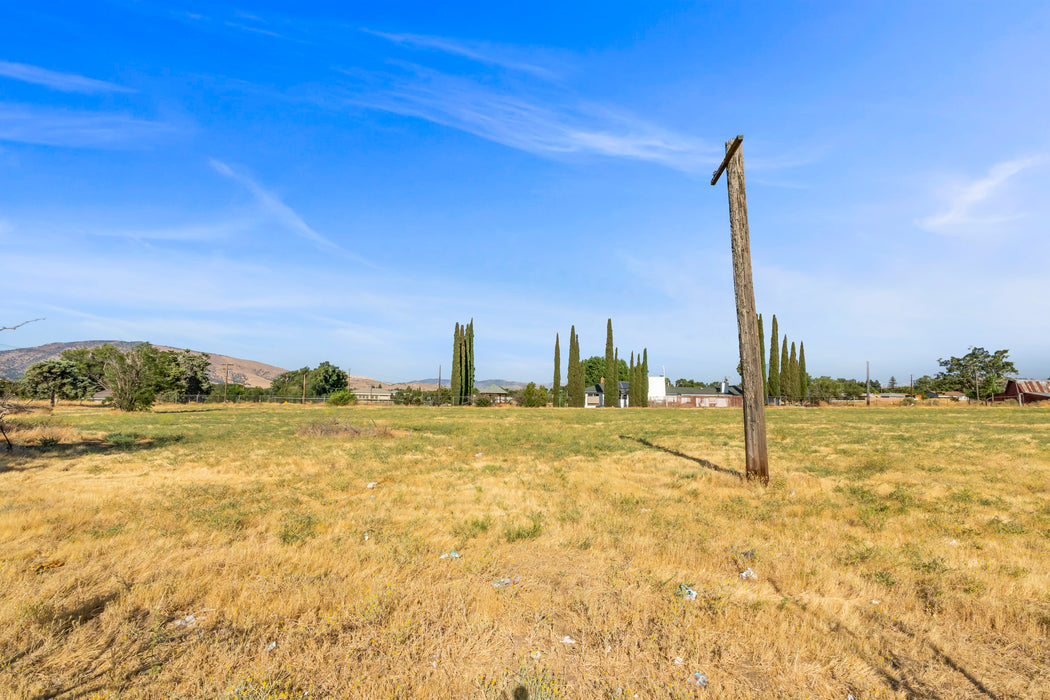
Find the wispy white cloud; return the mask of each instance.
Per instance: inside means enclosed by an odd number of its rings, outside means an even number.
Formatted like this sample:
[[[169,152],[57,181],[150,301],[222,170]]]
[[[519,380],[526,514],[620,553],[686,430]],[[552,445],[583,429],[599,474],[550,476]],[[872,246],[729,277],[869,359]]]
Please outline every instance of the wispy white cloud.
[[[236,172],[226,163],[213,158],[208,162],[215,171],[239,184],[249,191],[263,212],[286,230],[296,234],[309,241],[322,250],[333,252],[371,267],[377,266],[363,257],[344,248],[318,233],[310,226],[289,206],[273,193],[267,190],[245,174]]]
[[[0,141],[78,148],[123,148],[136,147],[170,137],[182,131],[181,127],[171,123],[138,119],[125,114],[115,113],[46,109],[11,103],[0,103]]]
[[[463,131],[517,149],[548,157],[562,157],[573,154],[596,155],[646,161],[689,172],[707,171],[718,154],[717,148],[703,141],[662,128],[628,112],[563,94],[547,95],[529,95],[499,89],[474,81],[415,66],[412,78],[390,77],[383,87],[358,92],[349,98],[350,102],[370,108],[419,118]]]
[[[46,87],[57,91],[94,94],[99,93],[134,92],[131,89],[112,83],[75,74],[54,71],[31,65],[4,61],[0,61],[0,76]]]
[[[496,66],[550,80],[559,78],[559,72],[535,62],[515,57],[523,52],[519,49],[486,42],[460,40],[443,37],[403,33],[387,33],[364,28],[364,32],[406,47],[439,51],[490,66]]]
[[[953,187],[946,198],[947,202],[940,213],[915,220],[919,227],[930,232],[948,236],[979,237],[1002,233],[1003,224],[1014,222],[1025,217],[1025,213],[1018,210],[1010,196],[1010,185],[1016,176],[1043,163],[1044,157],[1036,156],[1001,162],[993,166],[983,178]]]

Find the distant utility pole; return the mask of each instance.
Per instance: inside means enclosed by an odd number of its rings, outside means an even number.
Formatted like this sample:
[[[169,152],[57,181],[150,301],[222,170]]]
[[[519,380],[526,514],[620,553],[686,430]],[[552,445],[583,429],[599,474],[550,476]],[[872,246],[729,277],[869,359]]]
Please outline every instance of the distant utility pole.
[[[224,403],[227,403],[228,388],[229,380],[229,369],[232,363],[228,362],[224,362],[225,373],[224,390]]]
[[[748,479],[757,478],[768,484],[768,456],[767,447],[760,345],[754,297],[748,226],[744,164],[741,148],[743,137],[739,135],[725,143],[725,157],[710,181],[714,187],[723,171],[727,172],[727,180],[731,233],[731,242],[738,327],[739,350],[742,368],[746,474]]]
[[[441,402],[441,383],[442,367],[439,363],[438,382],[437,391],[436,396],[437,396],[436,400],[435,405],[440,406]]]
[[[866,361],[866,405],[870,407],[870,361]]]
[[[351,380],[350,367],[348,367],[347,374],[347,390],[348,392],[352,391],[351,386]]]

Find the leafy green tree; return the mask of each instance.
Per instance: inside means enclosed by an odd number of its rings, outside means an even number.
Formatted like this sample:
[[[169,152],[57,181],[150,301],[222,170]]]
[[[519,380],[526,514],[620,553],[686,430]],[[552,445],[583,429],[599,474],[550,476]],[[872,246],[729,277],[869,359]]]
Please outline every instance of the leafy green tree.
[[[104,377],[106,364],[122,352],[111,344],[104,344],[93,348],[82,348],[66,350],[61,353],[60,358],[74,363],[81,374],[89,378],[94,384],[96,392],[104,388]]]
[[[119,353],[107,361],[103,378],[105,388],[112,392],[112,400],[115,407],[122,411],[131,411],[148,410],[156,400],[157,386],[166,384],[166,377],[158,376],[159,364],[155,349],[149,343],[142,343],[126,353]]]
[[[552,389],[552,401],[555,406],[559,406],[561,391],[561,370],[560,353],[559,336],[556,332],[556,339],[554,351],[554,371]]]
[[[27,369],[22,381],[24,392],[34,398],[49,398],[51,408],[54,408],[56,400],[73,400],[85,398],[93,393],[94,383],[79,371],[74,363],[67,360],[51,359],[33,364]]]
[[[311,371],[311,367],[307,366],[296,370],[282,373],[271,381],[271,391],[273,395],[297,397],[301,395],[303,390],[303,381],[304,377],[308,378]]]
[[[840,398],[842,395],[842,390],[840,384],[835,380],[828,376],[822,376],[812,380],[812,396],[820,400],[828,401],[834,398]]]
[[[547,391],[545,387],[537,385],[535,382],[530,382],[519,393],[517,398],[519,405],[527,407],[544,407],[547,403]]]
[[[778,350],[778,325],[775,313],[772,318],[771,331],[771,340],[770,353],[768,367],[768,376],[767,389],[771,397],[776,398],[780,397],[781,393],[780,372],[780,366]]]
[[[194,353],[187,349],[178,353],[174,353],[180,384],[180,393],[197,395],[211,393],[211,384],[208,374],[210,363],[210,356],[205,353]]]
[[[309,396],[326,396],[347,387],[347,374],[327,360],[319,364],[317,368],[310,371],[307,378],[307,391]]]
[[[961,357],[951,357],[938,360],[939,365],[944,368],[937,376],[948,390],[962,391],[972,399],[989,397],[1004,390],[1006,377],[1017,374],[1016,366],[1008,359],[1009,349],[1004,349],[988,352],[984,347],[970,347],[968,353]]]
[[[585,386],[590,386],[599,384],[606,374],[607,367],[605,358],[600,356],[591,356],[582,362]],[[626,362],[620,360],[618,366],[618,379],[627,381],[629,368],[628,369]]]
[[[348,389],[340,389],[328,395],[327,404],[334,406],[344,406],[356,403],[357,399],[355,392]]]

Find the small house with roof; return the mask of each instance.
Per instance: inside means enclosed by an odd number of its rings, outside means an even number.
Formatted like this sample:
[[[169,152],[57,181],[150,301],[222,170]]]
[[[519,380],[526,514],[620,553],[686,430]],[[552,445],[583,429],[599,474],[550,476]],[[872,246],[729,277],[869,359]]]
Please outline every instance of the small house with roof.
[[[488,398],[492,405],[500,405],[510,403],[510,395],[508,391],[502,387],[494,384],[492,384],[478,389],[478,398]]]
[[[605,406],[606,399],[604,391],[604,384],[596,384],[585,388],[585,407],[590,408]],[[619,407],[624,408],[628,407],[629,403],[628,397],[629,389],[629,382],[625,381],[618,381]]]

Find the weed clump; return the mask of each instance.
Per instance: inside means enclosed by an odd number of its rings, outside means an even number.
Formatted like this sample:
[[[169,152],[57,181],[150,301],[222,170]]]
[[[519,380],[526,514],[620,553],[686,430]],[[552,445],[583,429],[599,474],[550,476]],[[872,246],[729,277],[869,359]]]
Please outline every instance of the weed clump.
[[[526,525],[508,525],[505,529],[504,534],[507,542],[513,542],[523,540],[534,539],[540,535],[542,530],[542,513],[537,511],[530,515],[530,523]]]
[[[362,437],[379,438],[391,437],[395,435],[392,429],[384,425],[375,425],[370,428],[360,428],[344,421],[332,420],[323,420],[305,424],[295,434],[300,437],[327,438],[358,438]]]
[[[309,513],[297,513],[293,512],[286,517],[279,530],[278,537],[283,544],[294,544],[306,541],[316,534],[317,518]]]

